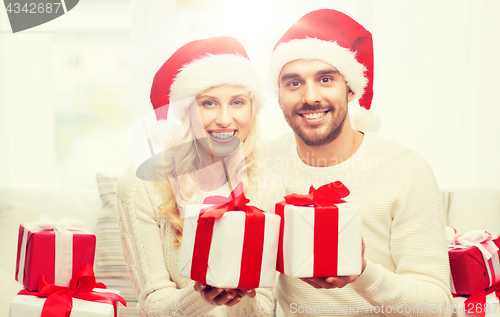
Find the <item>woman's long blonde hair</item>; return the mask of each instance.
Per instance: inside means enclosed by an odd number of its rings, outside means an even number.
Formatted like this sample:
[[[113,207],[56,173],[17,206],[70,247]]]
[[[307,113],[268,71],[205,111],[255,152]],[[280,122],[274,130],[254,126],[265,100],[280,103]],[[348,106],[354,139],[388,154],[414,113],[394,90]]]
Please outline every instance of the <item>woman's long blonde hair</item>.
[[[164,157],[164,166],[170,176],[176,176],[172,183],[167,176],[165,181],[154,182],[158,189],[165,198],[164,202],[158,207],[160,215],[165,215],[167,219],[173,227],[175,231],[175,244],[180,244],[182,240],[183,220],[178,209],[184,210],[187,204],[200,203],[196,200],[200,192],[200,187],[193,173],[195,170],[194,163],[198,156],[196,141],[194,141],[191,129],[191,120],[188,114],[184,119],[176,137],[171,143],[183,145],[176,147],[176,151],[169,151]],[[255,193],[257,189],[257,170],[263,156],[261,151],[260,140],[258,129],[255,100],[252,96],[252,115],[249,132],[242,145],[244,160],[236,159],[233,160],[229,159],[227,165],[227,171],[229,175],[236,175],[236,182],[232,179],[230,183],[235,183],[243,182],[246,197],[252,197]]]

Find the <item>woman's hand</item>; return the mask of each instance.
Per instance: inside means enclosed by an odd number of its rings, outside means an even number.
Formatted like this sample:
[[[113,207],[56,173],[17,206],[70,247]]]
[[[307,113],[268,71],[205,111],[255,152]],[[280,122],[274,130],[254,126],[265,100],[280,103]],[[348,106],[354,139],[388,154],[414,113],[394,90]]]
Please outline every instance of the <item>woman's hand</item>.
[[[251,289],[247,290],[236,289],[218,288],[210,286],[197,282],[195,282],[194,289],[206,300],[213,304],[218,306],[225,305],[231,307],[239,303],[244,296],[248,296],[252,298],[256,296],[256,292],[255,289]]]

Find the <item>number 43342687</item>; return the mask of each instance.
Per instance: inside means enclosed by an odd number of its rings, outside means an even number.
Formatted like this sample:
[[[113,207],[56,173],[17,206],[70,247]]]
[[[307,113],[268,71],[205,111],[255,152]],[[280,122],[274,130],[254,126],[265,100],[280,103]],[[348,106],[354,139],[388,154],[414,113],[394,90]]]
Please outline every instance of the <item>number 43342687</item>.
[[[61,3],[26,3],[21,7],[21,3],[9,3],[5,10],[9,13],[18,13],[22,12],[27,13],[57,13],[61,6]]]

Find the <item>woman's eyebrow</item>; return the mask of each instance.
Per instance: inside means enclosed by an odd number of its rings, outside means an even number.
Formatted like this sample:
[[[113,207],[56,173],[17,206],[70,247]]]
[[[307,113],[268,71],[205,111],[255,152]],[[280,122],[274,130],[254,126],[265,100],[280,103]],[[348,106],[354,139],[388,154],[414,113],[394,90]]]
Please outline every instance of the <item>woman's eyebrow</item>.
[[[238,94],[231,97],[232,98],[239,98],[243,97],[250,98],[248,95],[244,94]]]

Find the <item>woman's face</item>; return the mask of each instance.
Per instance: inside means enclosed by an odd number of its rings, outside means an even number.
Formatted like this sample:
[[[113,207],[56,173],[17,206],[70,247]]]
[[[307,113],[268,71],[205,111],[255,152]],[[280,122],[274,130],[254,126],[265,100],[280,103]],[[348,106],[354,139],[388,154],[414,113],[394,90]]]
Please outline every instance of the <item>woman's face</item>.
[[[207,150],[218,156],[226,156],[232,153],[239,146],[240,142],[244,142],[249,132],[252,118],[252,100],[244,87],[234,86],[218,86],[207,90],[201,93],[196,97],[197,107],[192,107],[191,120],[195,137],[199,139],[208,137],[209,142]],[[201,120],[202,130],[199,126],[199,119],[195,119],[198,115]],[[207,147],[206,142],[201,142],[203,147]]]

